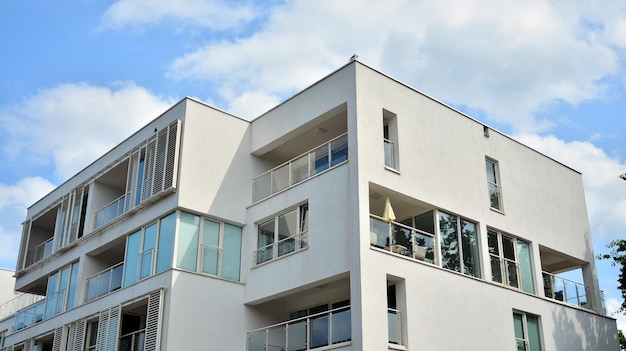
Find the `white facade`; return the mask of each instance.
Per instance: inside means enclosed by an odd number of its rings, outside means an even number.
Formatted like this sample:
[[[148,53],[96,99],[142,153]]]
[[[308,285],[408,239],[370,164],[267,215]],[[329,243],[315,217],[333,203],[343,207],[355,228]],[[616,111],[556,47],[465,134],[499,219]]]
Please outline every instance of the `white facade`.
[[[6,350],[295,350],[308,349],[373,350],[524,350],[617,350],[616,322],[604,314],[601,292],[598,286],[581,178],[581,174],[364,65],[355,60],[250,123],[187,97],[29,208],[24,226],[15,290],[42,295],[47,299],[18,312],[7,335]],[[580,273],[580,283],[570,282],[555,274],[573,270]],[[396,215],[384,211],[387,198]]]

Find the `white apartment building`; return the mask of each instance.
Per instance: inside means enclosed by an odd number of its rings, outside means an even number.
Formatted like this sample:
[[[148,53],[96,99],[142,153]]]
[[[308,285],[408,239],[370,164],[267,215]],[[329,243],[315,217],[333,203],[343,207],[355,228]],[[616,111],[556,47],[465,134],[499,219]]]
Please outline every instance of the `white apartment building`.
[[[430,350],[537,351],[618,350],[615,320],[606,316],[598,283],[580,173],[355,60],[250,122],[186,97],[29,208],[24,224],[14,290],[46,297],[16,313],[4,335],[4,351],[117,350],[124,351],[237,350],[246,351],[317,350]],[[580,282],[564,278],[561,272],[578,271]]]

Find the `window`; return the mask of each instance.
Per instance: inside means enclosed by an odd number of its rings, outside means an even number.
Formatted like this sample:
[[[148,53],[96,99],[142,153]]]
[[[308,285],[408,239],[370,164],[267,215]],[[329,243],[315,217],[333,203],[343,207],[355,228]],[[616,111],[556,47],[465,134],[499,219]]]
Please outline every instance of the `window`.
[[[385,167],[397,170],[398,168],[398,146],[397,144],[398,136],[396,119],[396,115],[388,111],[383,110],[383,130],[384,152]]]
[[[532,269],[530,257],[530,244],[522,239],[515,238],[492,229],[488,229],[488,244],[490,257],[492,276],[492,280],[530,293],[534,293],[534,287],[532,277]]]
[[[174,240],[176,213],[172,213],[168,215],[128,236],[126,247],[123,286],[127,286],[132,284],[151,275],[164,271],[172,266],[172,260]]]
[[[486,168],[488,184],[489,191],[490,205],[491,208],[496,210],[503,211],[502,196],[502,191],[500,183],[499,171],[498,162],[494,160],[490,159],[486,159]]]
[[[307,247],[308,221],[308,204],[304,204],[299,206],[258,225],[258,232],[257,249],[254,253],[254,263],[260,264],[293,252],[298,251]]]
[[[240,277],[242,232],[240,227],[226,223],[216,221],[189,213],[181,212],[179,233],[178,238],[177,267],[185,270],[213,275],[230,280],[239,281]]]
[[[541,351],[540,331],[539,318],[540,317],[522,312],[513,311],[513,316],[515,339],[517,347],[517,351]]]
[[[444,212],[439,211],[439,234],[441,253],[442,267],[451,270],[476,277],[481,277],[478,244],[477,226],[476,223],[470,221]]]
[[[89,323],[88,323],[86,336],[85,343],[85,351],[95,351],[96,349],[97,343],[98,321],[99,320],[96,320]]]
[[[290,313],[290,319],[294,321],[289,324],[289,343],[295,345],[294,349],[298,349],[299,345],[304,347],[307,343],[307,320],[309,321],[308,326],[309,331],[308,335],[311,348],[316,348],[349,341],[351,340],[351,313],[349,300],[341,300],[341,301],[330,303],[325,303],[293,312]]]
[[[50,318],[52,316],[67,310],[73,308],[76,289],[76,284],[78,277],[78,262],[65,267],[49,276],[46,293],[45,312],[44,319]]]
[[[7,332],[7,330],[2,330],[4,331],[0,331],[0,348],[3,348],[5,345],[5,340]]]

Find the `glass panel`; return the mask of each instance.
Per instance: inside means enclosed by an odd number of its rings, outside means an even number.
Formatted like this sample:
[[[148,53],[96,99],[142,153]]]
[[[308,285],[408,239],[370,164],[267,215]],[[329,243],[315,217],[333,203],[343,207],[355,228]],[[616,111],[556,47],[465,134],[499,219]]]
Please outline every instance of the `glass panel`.
[[[257,249],[258,247],[256,261],[257,264],[265,262],[273,259],[273,248],[272,244],[274,243],[275,220],[273,219],[258,226],[258,230]]]
[[[242,234],[242,230],[240,227],[228,224],[224,224],[224,236],[222,264],[222,270],[221,275],[223,278],[232,280],[239,281],[240,277],[241,254]]]
[[[348,159],[348,143],[347,136],[334,140],[331,144],[331,167],[336,165]]]
[[[265,329],[257,331],[248,333],[248,351],[265,351],[266,349],[265,345],[266,343],[266,331]]]
[[[307,154],[296,159],[291,162],[292,184],[297,183],[309,177],[308,171],[309,161],[309,155]]]
[[[308,230],[308,220],[309,222],[308,215],[308,204],[307,204],[300,206],[300,232],[307,232]]]
[[[287,342],[288,350],[302,350],[306,349],[307,335],[307,324],[306,320],[300,320],[300,321],[289,324],[287,328]]]
[[[489,160],[486,160],[486,169],[488,182],[491,183],[496,184],[496,167],[495,163]]]
[[[153,255],[154,249],[150,249],[141,253],[139,258],[140,262],[140,270],[139,279],[142,279],[147,277],[151,275],[151,270],[153,258]]]
[[[389,247],[389,228],[390,230],[389,224],[380,220],[374,218],[370,218],[370,241],[371,245],[382,248],[385,247]]]
[[[499,248],[498,237],[497,232],[491,231],[493,230],[488,230],[488,243],[489,253],[493,255],[500,256],[500,252]]]
[[[271,172],[268,172],[254,179],[253,183],[254,191],[254,201],[257,201],[270,195],[271,195]]]
[[[286,188],[290,185],[289,179],[290,175],[289,170],[289,162],[283,166],[272,171],[272,194]]]
[[[54,312],[54,299],[56,291],[58,286],[59,272],[55,272],[55,273],[49,276],[47,290],[46,295],[45,318],[46,319],[52,316]]]
[[[323,171],[329,168],[328,151],[328,147],[329,146],[325,145],[315,150],[311,154],[312,157],[311,162],[313,163],[310,168],[311,170],[311,175],[313,175]]]
[[[476,277],[481,277],[480,267],[479,252],[477,234],[476,224],[465,220],[461,220],[462,239],[463,249],[464,273]]]
[[[218,263],[219,249],[215,247],[202,245],[202,272],[204,273],[216,275],[218,274]]]
[[[497,257],[491,256],[491,261],[492,281],[502,283],[502,273],[501,260]]]
[[[490,207],[496,209],[501,209],[500,200],[500,190],[499,186],[493,184],[489,184],[489,185]]]
[[[109,291],[112,291],[120,288],[122,283],[122,276],[124,265],[120,265],[116,267],[111,271],[111,281],[109,289]]]
[[[413,252],[413,247],[411,240],[411,230],[405,227],[393,224],[391,224],[392,228],[392,240],[391,251],[397,253],[408,256],[412,256]]]
[[[71,270],[70,280],[68,290],[69,288],[68,295],[66,309],[70,309],[74,307],[74,303],[76,288],[76,286],[78,278],[78,263],[76,263],[72,265]]]
[[[401,317],[399,311],[392,309],[388,309],[388,329],[389,343],[396,344],[402,344],[401,335]]]
[[[517,313],[513,313],[515,338],[520,339],[524,339],[523,317],[521,314]]]
[[[199,217],[189,213],[181,212],[179,233],[178,238],[177,263],[177,267],[183,269],[191,271],[196,271],[197,267],[198,243],[199,223]]]
[[[503,253],[504,258],[515,261],[516,260],[515,253],[515,248],[513,239],[504,235],[502,235],[502,239]]]
[[[293,236],[297,234],[297,226],[298,228],[297,216],[298,210],[294,210],[289,212],[278,217],[278,238],[279,242],[278,247],[278,256],[295,251],[295,239]]]
[[[176,213],[174,212],[160,220],[157,257],[156,268],[156,273],[162,272],[172,267],[173,252],[176,223]]]
[[[349,341],[351,340],[351,309],[341,311],[332,313],[331,318],[331,322],[332,328],[331,332],[332,340],[331,339],[332,344]]]
[[[311,347],[314,348],[328,345],[329,341],[329,317],[326,313],[317,317],[311,318]]]
[[[130,285],[137,280],[138,266],[138,259],[140,247],[141,232],[139,231],[128,236],[125,257],[124,286]]]
[[[451,270],[459,272],[461,271],[459,246],[458,239],[457,217],[443,212],[439,212],[439,229],[442,258],[442,267]]]
[[[532,276],[532,269],[530,257],[530,247],[529,243],[518,239],[517,243],[519,270],[521,282],[521,287],[523,291],[530,293],[534,293],[534,288]]]
[[[515,262],[505,260],[506,269],[507,269],[508,284],[513,287],[519,287],[517,265]]]
[[[528,332],[528,342],[530,351],[541,351],[540,334],[538,317],[531,315],[526,315],[527,324]]]
[[[415,231],[414,241],[413,254],[413,258],[419,259],[429,263],[434,263],[435,259],[434,237],[424,234]]]
[[[202,251],[202,272],[217,275],[218,273],[219,240],[220,231],[220,227],[219,223],[205,219],[203,222]]]
[[[384,152],[385,166],[393,168],[395,167],[395,164],[393,156],[394,152],[394,146],[392,141],[388,140],[384,140]]]
[[[266,350],[285,350],[286,344],[286,338],[285,325],[281,325],[269,329],[267,334],[268,340],[268,344],[269,348]]]
[[[156,246],[157,229],[157,223],[155,223],[145,228],[144,237],[143,247],[143,251],[153,248]]]

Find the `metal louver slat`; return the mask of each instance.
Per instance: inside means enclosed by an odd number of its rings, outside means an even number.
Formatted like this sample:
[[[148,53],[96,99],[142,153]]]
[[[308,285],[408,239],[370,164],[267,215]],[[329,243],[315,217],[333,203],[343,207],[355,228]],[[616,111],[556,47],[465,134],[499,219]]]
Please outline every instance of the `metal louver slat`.
[[[118,346],[118,341],[120,322],[121,306],[117,306],[110,309],[109,312],[108,326],[106,338],[106,348],[101,351],[116,351]]]
[[[86,319],[81,319],[75,322],[74,332],[74,336],[72,342],[68,347],[68,350],[75,351],[82,351],[84,346],[85,333],[86,325]]]
[[[106,342],[106,338],[104,337],[108,334],[109,320],[109,310],[105,310],[100,312],[97,334],[97,351],[101,351],[105,350]]]
[[[161,317],[161,309],[164,291],[162,290],[152,292],[149,296],[148,301],[146,321],[145,346],[144,351],[158,351],[159,347]]]
[[[181,121],[177,120],[168,127],[168,135],[167,150],[165,170],[164,175],[163,190],[170,188],[176,187],[177,177],[178,159],[180,136],[180,129]]]
[[[126,188],[125,207],[124,212],[128,211],[134,207],[135,201],[134,197],[136,192],[135,190],[136,184],[135,184],[137,176],[136,171],[136,166],[139,161],[139,150],[132,153],[127,161],[129,162],[128,166],[127,183]]]
[[[33,346],[33,339],[28,339],[23,345],[23,351],[31,351]]]
[[[61,349],[62,342],[63,338],[63,329],[62,327],[60,328],[56,328],[54,332],[52,351],[60,351]]]
[[[141,203],[152,196],[152,184],[154,173],[154,168],[156,149],[156,136],[148,141],[145,153],[144,170],[142,182],[142,194]]]
[[[168,133],[168,127],[160,131],[157,138],[156,152],[154,172],[153,187],[152,193],[156,194],[164,190],[164,177],[166,160],[166,156]]]

